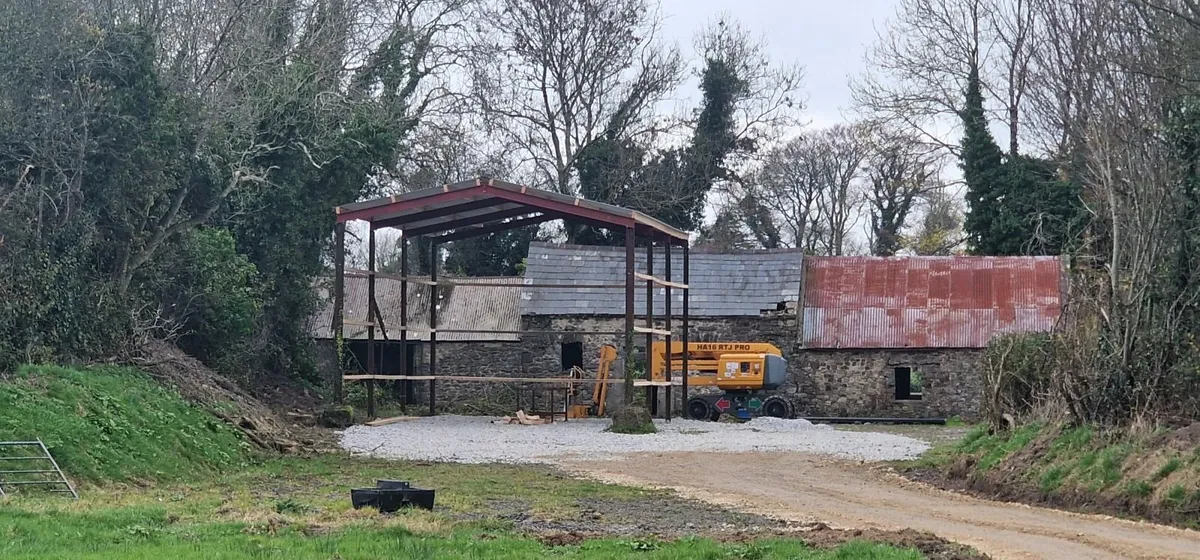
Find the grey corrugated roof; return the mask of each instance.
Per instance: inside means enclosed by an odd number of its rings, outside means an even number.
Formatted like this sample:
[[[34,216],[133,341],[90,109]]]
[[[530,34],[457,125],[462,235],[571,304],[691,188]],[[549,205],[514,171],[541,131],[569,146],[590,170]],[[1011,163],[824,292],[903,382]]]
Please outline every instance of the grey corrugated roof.
[[[789,250],[730,253],[692,252],[690,256],[690,315],[695,316],[758,316],[762,311],[776,309],[780,302],[798,302],[802,270],[802,252]],[[524,283],[601,284],[623,284],[625,279],[625,249],[621,247],[599,247],[534,243],[530,246]],[[620,288],[590,288],[576,289],[526,288],[521,295],[521,313],[529,315],[622,315],[624,311],[624,290]],[[635,291],[635,313],[643,315],[645,308],[645,281],[639,281]],[[683,282],[682,254],[677,249],[672,256],[672,280]],[[665,275],[665,261],[661,249],[656,249],[654,274],[662,279]],[[665,289],[655,288],[655,315],[664,314]],[[673,314],[682,313],[682,292],[673,289]],[[636,270],[645,273],[645,248],[638,248]]]
[[[462,278],[458,280],[474,283],[496,284],[498,286],[442,286],[438,288],[443,296],[438,315],[438,329],[513,331],[520,329],[519,303],[520,289],[499,286],[521,284],[521,277],[493,277],[489,278]],[[388,278],[376,278],[376,298],[386,327],[400,325],[400,281]],[[347,320],[365,322],[367,318],[367,278],[348,276],[345,280],[346,300],[343,313]],[[326,278],[318,284],[318,294],[323,302],[309,325],[313,338],[332,339],[331,326],[333,314],[330,279]],[[429,286],[408,283],[408,322],[410,326],[427,329],[429,324]],[[519,341],[519,334],[461,333],[438,332],[438,341]],[[366,327],[346,325],[343,330],[347,339],[366,340]],[[429,340],[429,332],[408,332],[408,340]],[[398,331],[388,330],[388,339],[397,340],[401,337]],[[384,338],[378,330],[375,335],[379,341]]]

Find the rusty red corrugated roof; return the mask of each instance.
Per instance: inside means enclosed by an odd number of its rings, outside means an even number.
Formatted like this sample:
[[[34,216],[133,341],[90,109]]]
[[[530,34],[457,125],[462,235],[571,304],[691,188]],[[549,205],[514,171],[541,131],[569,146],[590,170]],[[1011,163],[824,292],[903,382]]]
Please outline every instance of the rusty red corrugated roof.
[[[1061,261],[1056,257],[807,257],[804,281],[803,340],[807,348],[984,348],[995,334],[1052,331],[1063,308]]]

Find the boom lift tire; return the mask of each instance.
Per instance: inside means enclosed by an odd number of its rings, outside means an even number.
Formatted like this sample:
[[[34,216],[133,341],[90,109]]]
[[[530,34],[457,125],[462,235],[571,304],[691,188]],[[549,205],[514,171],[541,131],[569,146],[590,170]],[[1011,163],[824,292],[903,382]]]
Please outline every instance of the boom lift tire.
[[[693,397],[687,401],[687,407],[688,417],[694,420],[703,421],[711,420],[715,414],[719,417],[719,412],[713,407],[709,401],[701,397]]]
[[[790,400],[778,395],[774,395],[765,399],[762,406],[763,415],[771,417],[787,419],[794,418],[795,412],[794,407]]]

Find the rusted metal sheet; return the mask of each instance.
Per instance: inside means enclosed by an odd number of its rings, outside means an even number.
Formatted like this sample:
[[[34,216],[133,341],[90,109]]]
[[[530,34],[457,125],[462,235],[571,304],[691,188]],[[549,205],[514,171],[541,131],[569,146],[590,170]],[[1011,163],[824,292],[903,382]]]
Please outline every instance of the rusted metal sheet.
[[[804,345],[809,348],[982,348],[997,334],[1020,332],[1042,332],[1054,329],[1062,308],[1060,259],[1050,257],[808,257],[804,283]]]

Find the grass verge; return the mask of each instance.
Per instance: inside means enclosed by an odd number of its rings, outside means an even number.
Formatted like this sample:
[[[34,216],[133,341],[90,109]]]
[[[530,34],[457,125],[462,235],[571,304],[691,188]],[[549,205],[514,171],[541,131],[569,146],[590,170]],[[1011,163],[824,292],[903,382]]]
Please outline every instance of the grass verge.
[[[249,448],[231,426],[186,402],[177,394],[162,387],[147,375],[129,368],[101,367],[74,369],[46,366],[26,366],[0,383],[0,441],[43,439],[61,466],[74,479],[88,482],[172,479],[239,467],[249,459]]]
[[[914,477],[945,486],[970,490],[991,497],[1148,519],[1193,528],[1200,527],[1200,434],[1200,424],[1178,430],[1159,430],[1151,434],[1141,434],[1125,430],[1105,430],[1092,426],[1067,426],[1032,424],[1008,432],[992,433],[984,426],[973,427],[961,440],[936,445],[919,459],[896,465]]]

